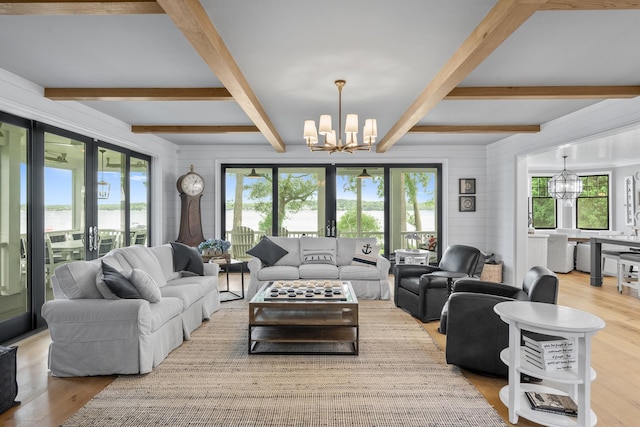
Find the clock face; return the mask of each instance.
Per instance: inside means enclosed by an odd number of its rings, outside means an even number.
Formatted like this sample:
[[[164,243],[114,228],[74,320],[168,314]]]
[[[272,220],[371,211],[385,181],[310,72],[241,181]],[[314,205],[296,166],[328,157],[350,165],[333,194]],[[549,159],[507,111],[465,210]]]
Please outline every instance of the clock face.
[[[191,196],[197,195],[203,192],[204,188],[204,183],[202,178],[200,175],[193,173],[187,173],[182,179],[181,184],[181,188],[184,193]]]

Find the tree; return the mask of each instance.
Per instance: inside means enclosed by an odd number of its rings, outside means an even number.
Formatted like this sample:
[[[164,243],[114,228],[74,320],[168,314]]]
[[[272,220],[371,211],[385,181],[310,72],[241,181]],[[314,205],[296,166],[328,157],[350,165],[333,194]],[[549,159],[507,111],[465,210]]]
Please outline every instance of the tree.
[[[357,231],[358,214],[356,210],[349,210],[343,214],[338,222],[338,229],[342,231]],[[361,231],[363,234],[367,232],[379,232],[381,227],[376,218],[363,212],[360,216],[360,223]]]
[[[315,174],[291,173],[286,174],[280,174],[278,181],[278,218],[277,229],[281,228],[284,221],[288,215],[299,212],[309,201],[313,200],[313,196],[317,194],[318,189],[318,185]],[[254,208],[264,216],[260,223],[260,230],[271,233],[273,224],[272,213],[272,204],[270,200],[266,201],[272,193],[272,180],[271,176],[265,176],[265,178],[245,186],[249,191],[249,198],[257,201]]]

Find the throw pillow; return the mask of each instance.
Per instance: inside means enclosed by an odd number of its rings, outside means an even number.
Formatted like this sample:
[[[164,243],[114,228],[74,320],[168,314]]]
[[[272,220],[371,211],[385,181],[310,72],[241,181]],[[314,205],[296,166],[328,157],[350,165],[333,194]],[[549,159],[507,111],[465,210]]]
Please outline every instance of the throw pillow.
[[[376,266],[377,262],[377,258],[380,252],[380,247],[376,245],[366,242],[362,242],[358,241],[356,244],[356,248],[353,259],[351,265],[362,266]]]
[[[128,274],[128,278],[142,297],[146,300],[152,303],[156,303],[160,301],[161,297],[161,293],[159,288],[151,276],[143,270],[139,269],[133,269]]]
[[[331,249],[303,249],[303,264],[325,264],[336,265],[335,254],[335,250]]]
[[[142,297],[133,284],[121,273],[114,268],[103,262],[102,263],[102,268],[104,279],[103,279],[110,291],[118,297],[124,299],[141,299]]]
[[[174,271],[187,271],[200,276],[204,276],[204,269],[201,254],[194,248],[178,242],[170,242],[173,252]]]
[[[248,254],[258,258],[267,266],[272,266],[279,260],[283,257],[288,254],[288,251],[271,241],[268,237],[264,236],[257,245],[245,252]]]

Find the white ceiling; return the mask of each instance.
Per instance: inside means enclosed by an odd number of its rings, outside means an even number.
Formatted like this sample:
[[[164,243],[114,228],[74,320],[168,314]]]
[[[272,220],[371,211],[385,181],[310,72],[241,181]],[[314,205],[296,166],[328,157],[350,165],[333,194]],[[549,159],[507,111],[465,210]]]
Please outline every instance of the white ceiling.
[[[493,0],[323,0],[201,0],[201,3],[286,147],[303,145],[302,126],[305,119],[318,119],[320,114],[329,113],[337,120],[337,90],[333,83],[337,79],[348,80],[343,92],[343,113],[358,112],[361,121],[372,116],[378,120],[378,140],[385,136],[497,2]],[[47,88],[112,88],[223,87],[220,81],[169,17],[163,14],[136,15],[0,15],[0,67]],[[537,11],[463,80],[459,86],[640,85],[640,55],[636,55],[640,31],[640,10],[601,10],[593,11]],[[541,124],[596,103],[597,99],[567,100],[542,100],[442,101],[416,123],[420,125],[509,124]],[[250,125],[254,124],[236,101],[82,101],[86,105],[132,125]],[[264,144],[265,151],[274,149],[260,132],[235,134],[161,134],[164,139],[179,145]],[[510,134],[405,134],[396,145],[485,145],[501,140]],[[556,152],[532,159],[532,164],[562,157]],[[611,140],[608,155],[617,156],[616,138]],[[604,152],[601,148],[577,150],[577,154]],[[621,152],[624,159],[636,152]]]

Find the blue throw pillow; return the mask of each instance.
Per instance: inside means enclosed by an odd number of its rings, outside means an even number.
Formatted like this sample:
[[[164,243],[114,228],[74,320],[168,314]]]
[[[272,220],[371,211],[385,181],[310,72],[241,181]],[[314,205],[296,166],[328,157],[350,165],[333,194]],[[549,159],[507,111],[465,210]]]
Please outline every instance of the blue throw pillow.
[[[287,251],[269,239],[265,235],[257,245],[245,252],[248,254],[258,258],[267,266],[272,266],[289,252]]]
[[[196,274],[200,276],[204,276],[204,268],[201,254],[199,253],[197,249],[178,242],[170,242],[173,252],[174,271],[179,272],[184,271]]]
[[[127,299],[143,299],[141,295],[133,284],[122,274],[117,270],[104,262],[102,262],[102,269],[104,277],[104,281],[113,294],[120,298]]]

